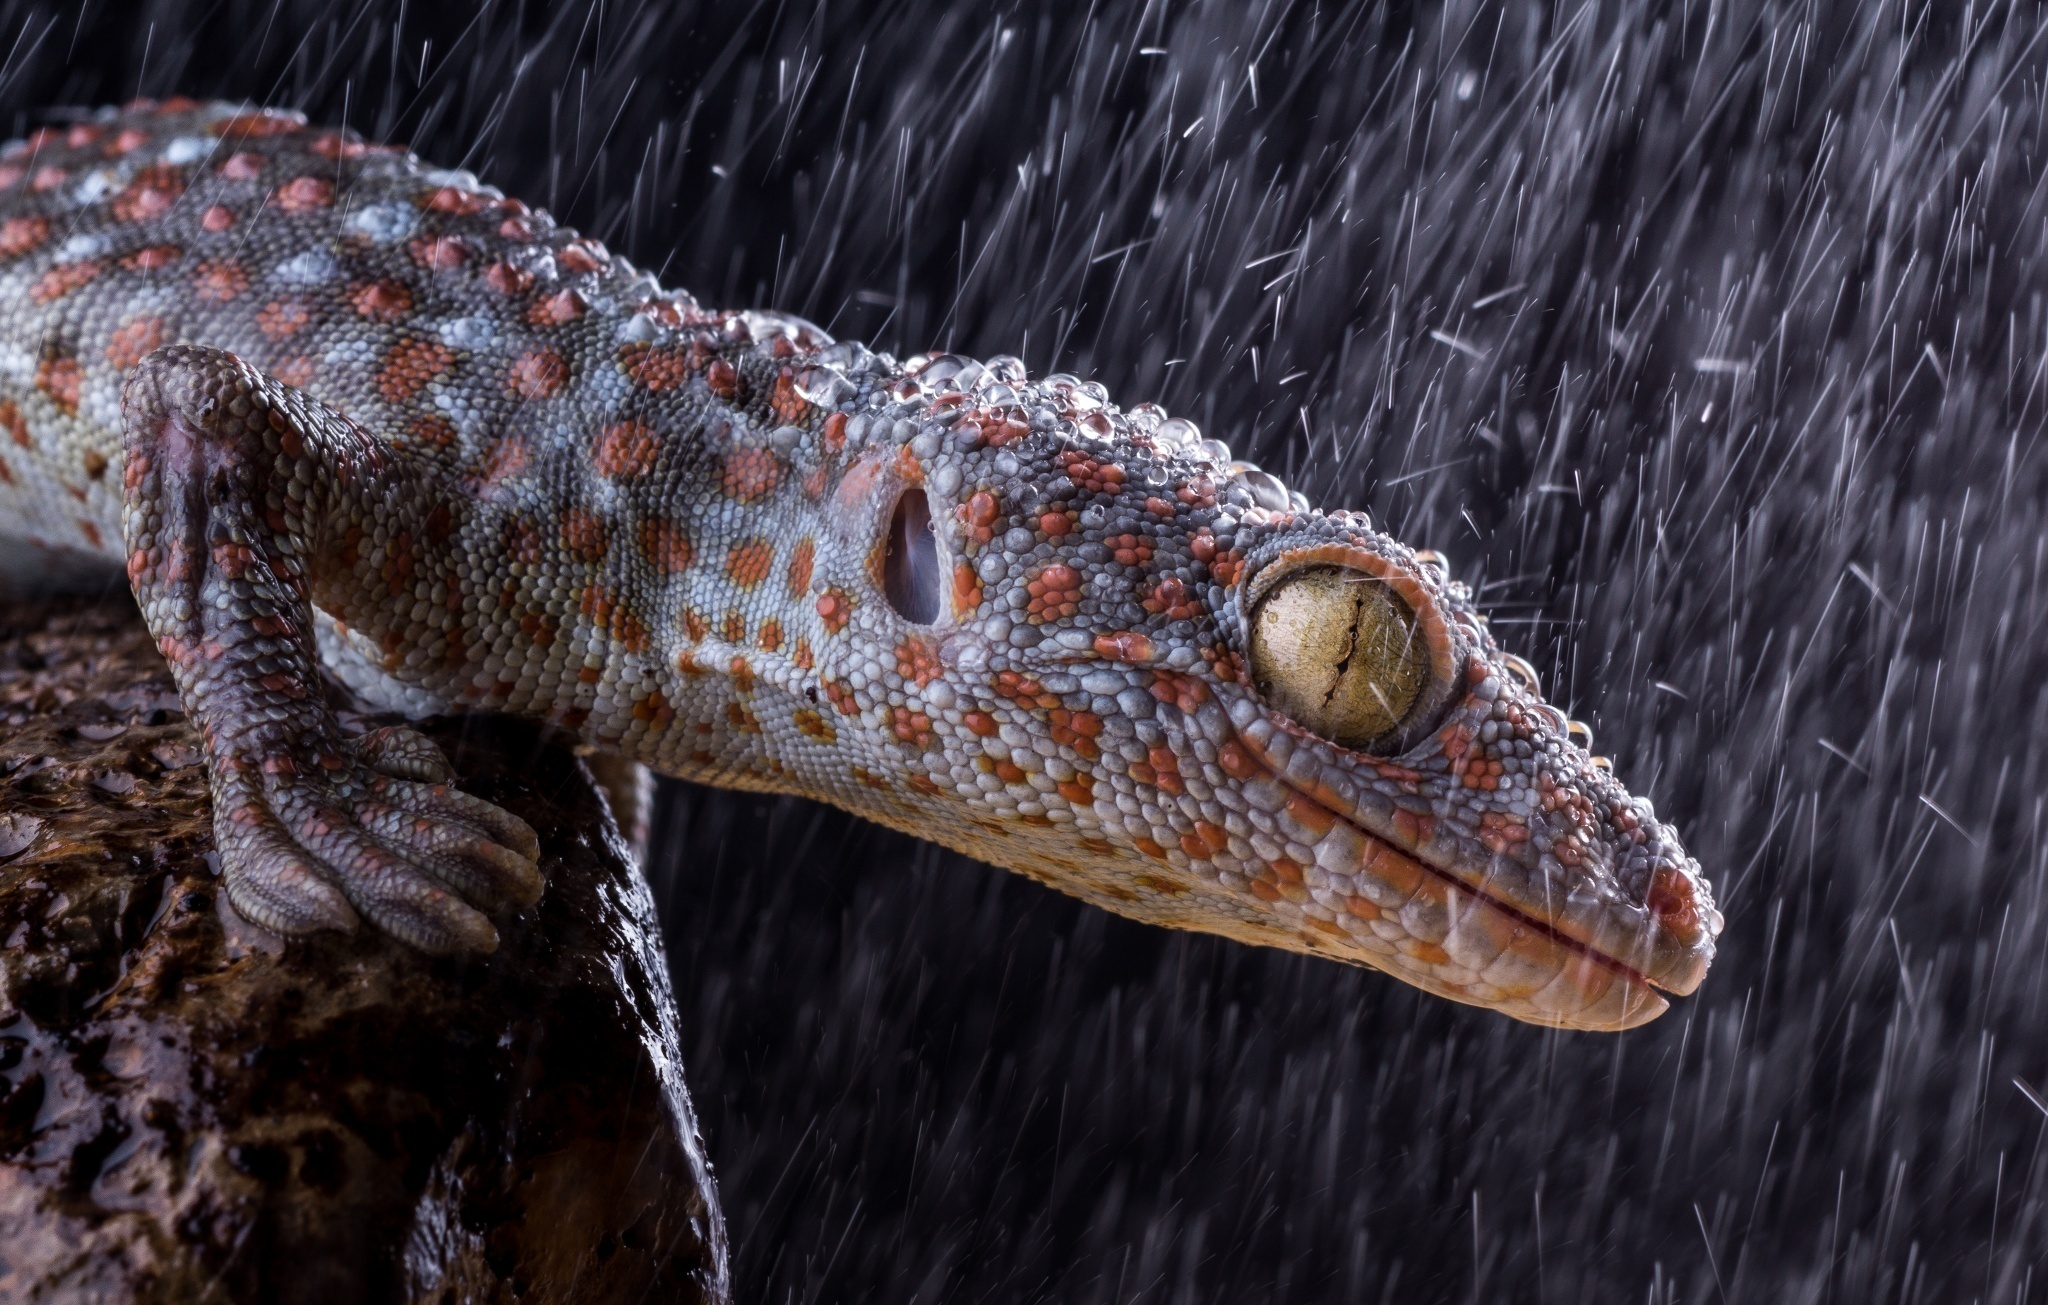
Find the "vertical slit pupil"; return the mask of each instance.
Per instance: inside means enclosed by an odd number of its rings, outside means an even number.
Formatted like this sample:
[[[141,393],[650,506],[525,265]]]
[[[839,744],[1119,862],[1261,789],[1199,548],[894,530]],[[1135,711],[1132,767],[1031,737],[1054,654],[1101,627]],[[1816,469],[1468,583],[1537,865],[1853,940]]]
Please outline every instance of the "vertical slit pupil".
[[[884,565],[884,591],[888,602],[903,618],[918,624],[932,624],[939,614],[939,564],[928,499],[922,489],[908,489],[898,500],[892,516]]]

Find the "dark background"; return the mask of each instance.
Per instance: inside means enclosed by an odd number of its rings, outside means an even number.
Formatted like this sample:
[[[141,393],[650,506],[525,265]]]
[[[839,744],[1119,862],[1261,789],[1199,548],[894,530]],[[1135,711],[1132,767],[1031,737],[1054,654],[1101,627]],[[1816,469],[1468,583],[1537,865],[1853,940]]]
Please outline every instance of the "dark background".
[[[1685,832],[1728,913],[1719,962],[1699,995],[1625,1037],[1550,1033],[1428,998],[1369,972],[1140,927],[814,805],[672,788],[656,855],[692,1084],[731,1225],[741,1301],[2018,1302],[2048,1298],[2045,1115],[2020,1083],[2048,1089],[2048,731],[2048,448],[2048,183],[2042,174],[2048,23],[2037,6],[1939,3],[1359,3],[1346,0],[495,4],[168,0],[123,6],[0,3],[0,126],[27,127],[49,109],[179,92],[294,106],[474,170],[720,305],[781,307],[903,353],[935,345],[1097,375],[1122,401],[1159,400],[1329,505],[1365,506],[1406,541],[1443,550],[1629,783]]]

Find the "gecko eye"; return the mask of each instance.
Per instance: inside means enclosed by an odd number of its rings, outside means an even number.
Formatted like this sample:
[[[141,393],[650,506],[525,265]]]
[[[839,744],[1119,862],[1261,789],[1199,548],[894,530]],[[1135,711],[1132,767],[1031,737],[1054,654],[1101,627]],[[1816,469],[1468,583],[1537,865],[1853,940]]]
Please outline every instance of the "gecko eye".
[[[897,613],[915,624],[928,625],[936,620],[940,606],[940,569],[928,498],[921,489],[911,488],[898,499],[890,525],[883,567],[883,586],[886,599]]]
[[[1430,660],[1409,605],[1380,579],[1349,567],[1322,565],[1293,570],[1265,595],[1253,613],[1250,635],[1251,670],[1257,687],[1269,703],[1318,736],[1349,749],[1367,750],[1390,741],[1403,728],[1429,680]]]

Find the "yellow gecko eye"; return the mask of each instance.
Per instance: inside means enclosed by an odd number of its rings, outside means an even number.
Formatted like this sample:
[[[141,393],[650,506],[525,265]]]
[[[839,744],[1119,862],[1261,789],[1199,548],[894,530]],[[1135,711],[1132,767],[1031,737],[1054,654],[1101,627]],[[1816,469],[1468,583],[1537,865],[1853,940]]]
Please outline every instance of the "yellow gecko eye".
[[[1400,730],[1429,681],[1430,659],[1409,606],[1380,579],[1347,567],[1320,564],[1286,574],[1262,599],[1253,614],[1250,641],[1251,669],[1256,686],[1269,703],[1318,736],[1347,748],[1367,750]]]

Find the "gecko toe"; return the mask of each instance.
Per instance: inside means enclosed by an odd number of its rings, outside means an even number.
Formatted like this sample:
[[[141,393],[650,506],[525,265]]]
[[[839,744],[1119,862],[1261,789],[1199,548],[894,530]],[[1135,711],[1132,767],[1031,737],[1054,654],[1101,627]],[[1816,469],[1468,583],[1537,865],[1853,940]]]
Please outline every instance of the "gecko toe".
[[[445,783],[453,779],[453,772],[443,751],[424,735],[404,726],[389,726],[367,732],[355,740],[357,755],[363,764],[383,774],[394,778],[431,784]]]
[[[497,844],[530,863],[539,861],[539,840],[531,826],[512,813],[445,784],[393,784],[386,787],[386,795],[398,805],[427,816],[467,824],[479,830]]]
[[[493,840],[489,834],[468,823],[434,796],[435,790],[420,785],[395,785],[385,793],[396,805],[367,802],[357,805],[355,818],[386,848],[421,868],[477,906],[493,910],[505,905],[524,907],[538,899],[545,885],[535,861]]]
[[[499,938],[489,919],[407,855],[384,845],[362,824],[330,807],[309,812],[293,831],[299,842],[318,858],[330,879],[359,913],[381,929],[423,951],[442,953],[495,951]]]
[[[241,810],[232,833],[218,839],[225,889],[236,911],[255,924],[283,935],[302,934],[327,929],[353,933],[360,918],[345,896],[315,866],[305,853],[253,803]]]

